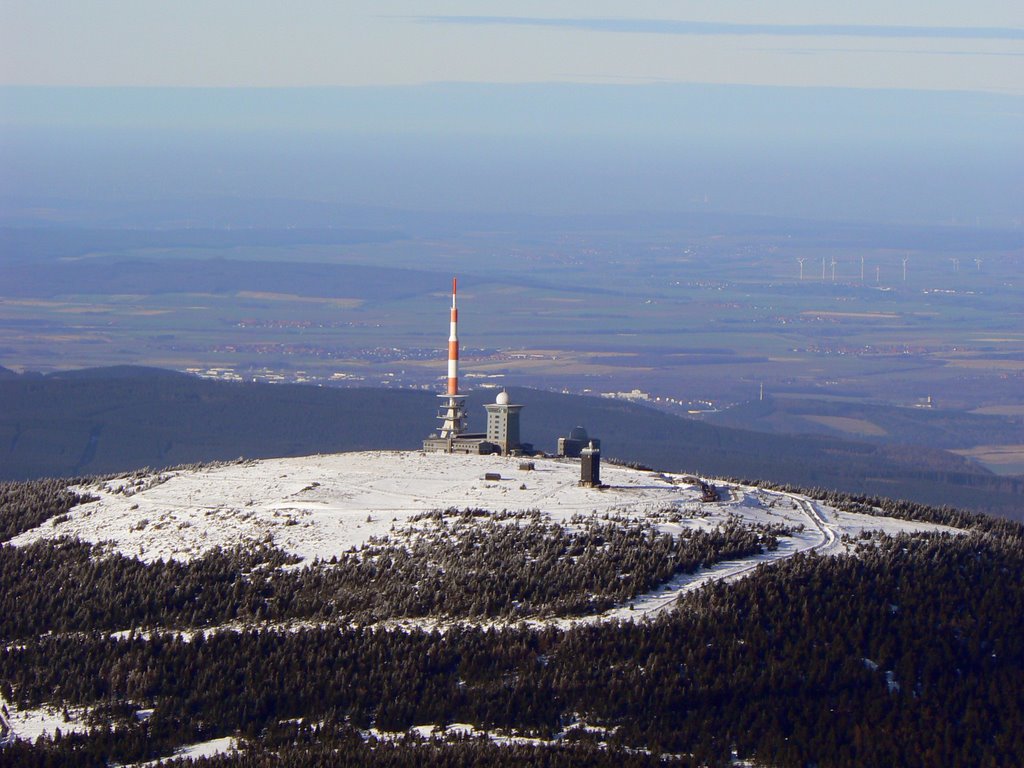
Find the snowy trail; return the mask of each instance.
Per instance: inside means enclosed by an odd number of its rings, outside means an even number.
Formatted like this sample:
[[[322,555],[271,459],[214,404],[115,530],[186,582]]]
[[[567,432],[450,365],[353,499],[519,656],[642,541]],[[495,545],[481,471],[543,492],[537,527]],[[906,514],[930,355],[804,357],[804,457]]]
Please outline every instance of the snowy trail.
[[[781,540],[777,550],[746,558],[720,562],[691,574],[679,574],[651,592],[638,596],[626,604],[601,614],[581,618],[571,623],[591,623],[615,620],[629,620],[633,621],[652,618],[667,610],[671,610],[681,596],[712,582],[734,580],[748,574],[761,565],[773,563],[786,559],[800,551],[806,551],[809,547],[796,545],[792,540]]]
[[[818,533],[820,538],[816,543],[798,551],[819,551],[823,553],[834,553],[842,549],[841,544],[834,525],[826,520],[816,503],[811,499],[797,494],[782,492],[777,492],[775,495],[789,499],[803,514]]]
[[[692,574],[681,574],[674,577],[654,591],[636,597],[625,605],[591,617],[583,617],[574,623],[616,620],[634,620],[651,618],[673,607],[681,596],[714,581],[730,581],[743,577],[762,565],[778,562],[801,552],[816,551],[835,553],[841,549],[838,536],[832,525],[827,522],[812,500],[792,493],[773,493],[774,496],[789,498],[808,520],[818,536],[813,539],[805,533],[797,534],[780,540],[777,550],[737,560],[723,561]],[[730,487],[728,504],[742,505],[743,495],[739,488]]]
[[[822,536],[822,541],[811,549],[815,550],[830,551],[836,548],[838,538],[834,529],[823,517],[815,502],[805,497],[801,497],[793,494],[786,494],[791,498],[801,507],[814,526],[818,529]]]
[[[835,550],[838,538],[834,530],[823,518],[812,501],[794,494],[778,494],[793,500],[819,535],[813,539],[804,533],[781,539],[777,549],[747,558],[720,562],[691,574],[680,574],[653,591],[637,597],[626,604],[599,615],[581,618],[580,622],[610,620],[633,620],[651,618],[673,607],[680,596],[698,589],[711,582],[736,580],[750,573],[759,566],[781,561],[801,552]],[[742,502],[742,497],[735,488],[730,488],[730,503],[738,504]]]

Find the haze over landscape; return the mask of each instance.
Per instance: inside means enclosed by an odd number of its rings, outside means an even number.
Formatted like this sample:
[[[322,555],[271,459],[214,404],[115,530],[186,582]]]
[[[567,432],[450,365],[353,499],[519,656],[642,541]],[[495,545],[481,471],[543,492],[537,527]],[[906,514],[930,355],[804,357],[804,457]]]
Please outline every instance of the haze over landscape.
[[[137,765],[174,754],[197,764],[390,765],[436,764],[749,765],[1001,765],[1021,754],[1024,589],[1024,326],[1024,7],[1003,1],[836,5],[794,0],[770,4],[430,1],[243,3],[6,0],[0,8],[0,681],[0,765]],[[547,454],[579,423],[602,441],[608,490],[577,486],[578,461],[421,454],[445,391],[451,276],[459,276],[459,365],[472,431],[502,389],[522,405],[523,439]],[[594,648],[593,674],[579,665],[579,648]]]

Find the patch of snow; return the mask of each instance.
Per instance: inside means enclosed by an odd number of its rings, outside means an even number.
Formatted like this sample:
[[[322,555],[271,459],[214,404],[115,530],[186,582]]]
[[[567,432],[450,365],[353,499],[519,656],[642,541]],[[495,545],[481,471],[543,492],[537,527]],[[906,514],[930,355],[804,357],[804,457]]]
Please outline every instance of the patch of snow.
[[[196,759],[210,757],[235,751],[238,747],[237,739],[233,737],[223,737],[185,746],[178,749],[172,755],[157,759],[123,766],[123,768],[148,768],[159,765],[163,761],[181,758],[186,759]]]
[[[856,537],[863,532],[877,532],[893,536],[905,533],[909,534],[924,531],[962,534],[963,530],[943,525],[895,518],[842,511],[820,503],[816,503],[826,523],[847,536]]]
[[[89,726],[84,722],[89,709],[72,707],[60,707],[45,705],[37,708],[18,710],[11,704],[0,702],[7,710],[8,714],[4,718],[0,709],[0,720],[6,721],[8,732],[6,738],[11,740],[18,739],[33,742],[41,736],[53,737],[58,729],[63,734],[87,732]],[[0,724],[0,733],[5,729]]]
[[[737,755],[735,751],[732,751],[730,765],[739,768],[758,768],[758,765],[752,761],[744,759],[740,759]]]
[[[424,740],[443,740],[450,737],[480,737],[487,738],[494,743],[500,745],[551,745],[557,743],[557,739],[548,740],[535,737],[529,737],[512,734],[501,731],[490,731],[478,729],[470,724],[459,723],[443,726],[430,724],[414,726],[405,731],[382,731],[372,728],[362,732],[365,739],[371,737],[381,741],[399,741],[411,733]]]
[[[885,672],[886,683],[889,693],[895,693],[900,691],[900,685],[896,679],[894,671],[889,670]]]
[[[459,736],[476,736],[486,732],[479,731],[473,724],[459,723],[452,723],[445,727],[444,732],[446,735]]]
[[[414,726],[408,730],[422,738],[427,739],[431,738],[436,733],[443,735],[444,729],[438,726],[428,725],[422,725],[420,726]]]

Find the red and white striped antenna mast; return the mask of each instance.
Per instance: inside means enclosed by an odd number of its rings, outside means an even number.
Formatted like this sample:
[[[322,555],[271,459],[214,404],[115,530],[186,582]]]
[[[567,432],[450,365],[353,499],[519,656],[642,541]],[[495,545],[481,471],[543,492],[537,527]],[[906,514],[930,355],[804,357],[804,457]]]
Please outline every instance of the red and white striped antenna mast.
[[[459,393],[458,374],[459,346],[457,328],[458,319],[457,300],[457,279],[453,276],[452,287],[452,301],[450,315],[450,330],[448,344],[448,360],[446,393],[439,396],[443,399],[439,409],[438,418],[442,423],[439,436],[450,440],[465,432],[466,428],[465,396]]]
[[[452,301],[450,319],[450,332],[448,344],[448,372],[447,395],[459,395],[458,384],[458,368],[459,348],[457,331],[458,311],[456,303],[457,287],[457,278],[453,277],[452,286]]]

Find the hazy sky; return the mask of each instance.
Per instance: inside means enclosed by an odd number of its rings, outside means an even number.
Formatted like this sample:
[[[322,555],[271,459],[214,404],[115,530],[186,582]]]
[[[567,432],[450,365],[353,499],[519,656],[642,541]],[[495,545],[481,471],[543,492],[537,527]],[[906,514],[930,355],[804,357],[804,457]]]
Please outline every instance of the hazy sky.
[[[81,86],[361,86],[456,82],[673,82],[984,91],[1024,94],[1024,4],[1017,0],[925,0],[838,2],[814,0],[664,2],[647,0],[629,2],[547,0],[536,2],[365,0],[297,0],[290,3],[247,0],[0,0],[0,84]]]
[[[422,210],[551,212],[716,210],[784,215],[891,220],[967,221],[1020,227],[1024,203],[1024,7],[1022,0],[866,0],[844,3],[809,0],[682,2],[378,0],[0,0],[0,213],[20,222],[69,202],[282,199]]]

